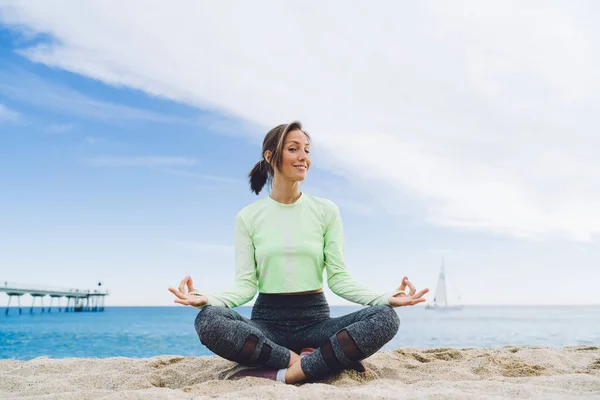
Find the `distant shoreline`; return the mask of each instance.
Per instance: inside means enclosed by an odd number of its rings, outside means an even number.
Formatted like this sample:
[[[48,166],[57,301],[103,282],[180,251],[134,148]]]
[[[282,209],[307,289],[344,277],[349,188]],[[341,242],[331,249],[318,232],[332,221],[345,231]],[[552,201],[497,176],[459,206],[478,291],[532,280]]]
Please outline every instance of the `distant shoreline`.
[[[485,307],[600,307],[600,303],[596,304],[512,304],[508,305],[502,304],[463,304],[464,307],[474,308]],[[104,309],[117,308],[178,308],[183,309],[187,308],[191,309],[191,307],[185,307],[175,304],[173,305],[106,305]],[[352,308],[369,307],[365,306],[348,304],[340,305],[330,304],[330,307],[343,307]],[[238,309],[252,308],[254,305],[246,305],[235,308]],[[410,308],[425,308],[425,305],[415,305]],[[29,309],[30,305],[24,304],[20,307],[23,309]],[[18,306],[12,305],[8,309],[18,309]],[[41,309],[40,305],[32,307],[35,309]],[[8,307],[0,305],[0,310],[7,308]],[[407,309],[401,307],[397,310]],[[58,307],[54,303],[53,308]],[[47,304],[44,308],[48,308]]]

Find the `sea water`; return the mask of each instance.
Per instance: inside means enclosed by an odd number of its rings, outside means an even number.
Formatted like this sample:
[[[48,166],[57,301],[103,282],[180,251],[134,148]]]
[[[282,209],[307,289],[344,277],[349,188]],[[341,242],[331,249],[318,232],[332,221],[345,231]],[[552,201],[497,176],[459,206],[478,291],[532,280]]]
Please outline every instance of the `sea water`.
[[[200,343],[193,326],[197,309],[183,307],[107,307],[104,312],[64,313],[55,308],[50,312],[42,313],[40,308],[34,308],[32,315],[26,307],[20,316],[16,308],[11,308],[8,315],[0,314],[0,358],[6,358],[26,360],[42,356],[54,358],[77,357],[150,357],[158,355],[182,355],[191,356],[214,355]],[[401,320],[400,332],[382,349],[393,349],[403,347],[431,348],[438,347],[468,348],[477,347],[500,347],[508,345],[558,347],[573,345],[600,345],[600,306],[466,306],[461,310],[427,310],[420,306],[396,308]],[[358,310],[361,306],[331,306],[332,318]],[[240,307],[234,310],[249,318],[251,307]]]

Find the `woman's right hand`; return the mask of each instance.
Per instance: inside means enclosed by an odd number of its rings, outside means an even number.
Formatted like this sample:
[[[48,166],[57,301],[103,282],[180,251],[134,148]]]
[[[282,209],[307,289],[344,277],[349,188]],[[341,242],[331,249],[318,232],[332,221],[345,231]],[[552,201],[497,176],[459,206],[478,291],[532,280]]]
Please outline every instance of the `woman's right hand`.
[[[174,301],[176,303],[197,307],[205,305],[208,303],[208,299],[205,295],[192,294],[188,293],[196,290],[193,285],[193,282],[191,276],[186,276],[180,283],[178,289],[171,287],[167,289],[177,297]]]

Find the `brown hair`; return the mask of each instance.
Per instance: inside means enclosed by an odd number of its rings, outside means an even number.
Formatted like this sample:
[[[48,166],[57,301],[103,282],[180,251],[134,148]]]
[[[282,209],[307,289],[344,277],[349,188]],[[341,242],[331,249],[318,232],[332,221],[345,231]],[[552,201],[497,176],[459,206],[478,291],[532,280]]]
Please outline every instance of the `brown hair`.
[[[251,189],[254,193],[258,195],[268,180],[273,178],[274,174],[273,165],[280,171],[282,160],[284,140],[288,132],[295,130],[301,130],[310,142],[310,136],[302,128],[301,122],[295,121],[289,124],[281,124],[270,130],[266,135],[263,141],[262,150],[262,160],[256,163],[248,175]],[[266,150],[271,150],[271,159],[269,164],[264,157]]]

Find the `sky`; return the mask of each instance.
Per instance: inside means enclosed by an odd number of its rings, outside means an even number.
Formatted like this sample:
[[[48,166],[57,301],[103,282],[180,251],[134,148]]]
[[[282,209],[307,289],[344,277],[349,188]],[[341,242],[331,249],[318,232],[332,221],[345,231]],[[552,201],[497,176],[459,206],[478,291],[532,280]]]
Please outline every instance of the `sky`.
[[[347,268],[357,280],[380,292],[395,289],[406,274],[418,288],[430,287],[432,301],[442,257],[448,274],[450,300],[470,304],[600,304],[600,257],[600,172],[598,116],[600,105],[600,33],[594,17],[600,11],[597,2],[439,1],[373,1],[369,3],[276,1],[221,2],[132,0],[115,5],[102,1],[0,1],[0,281],[92,289],[99,280],[111,292],[106,305],[173,305],[168,289],[190,273],[200,291],[223,291],[234,281],[233,238],[235,215],[241,208],[265,196],[251,194],[246,175],[260,157],[262,138],[273,126],[299,119],[312,137],[312,168],[300,190],[333,200],[340,208],[345,230]],[[326,290],[330,305],[351,304]]]

